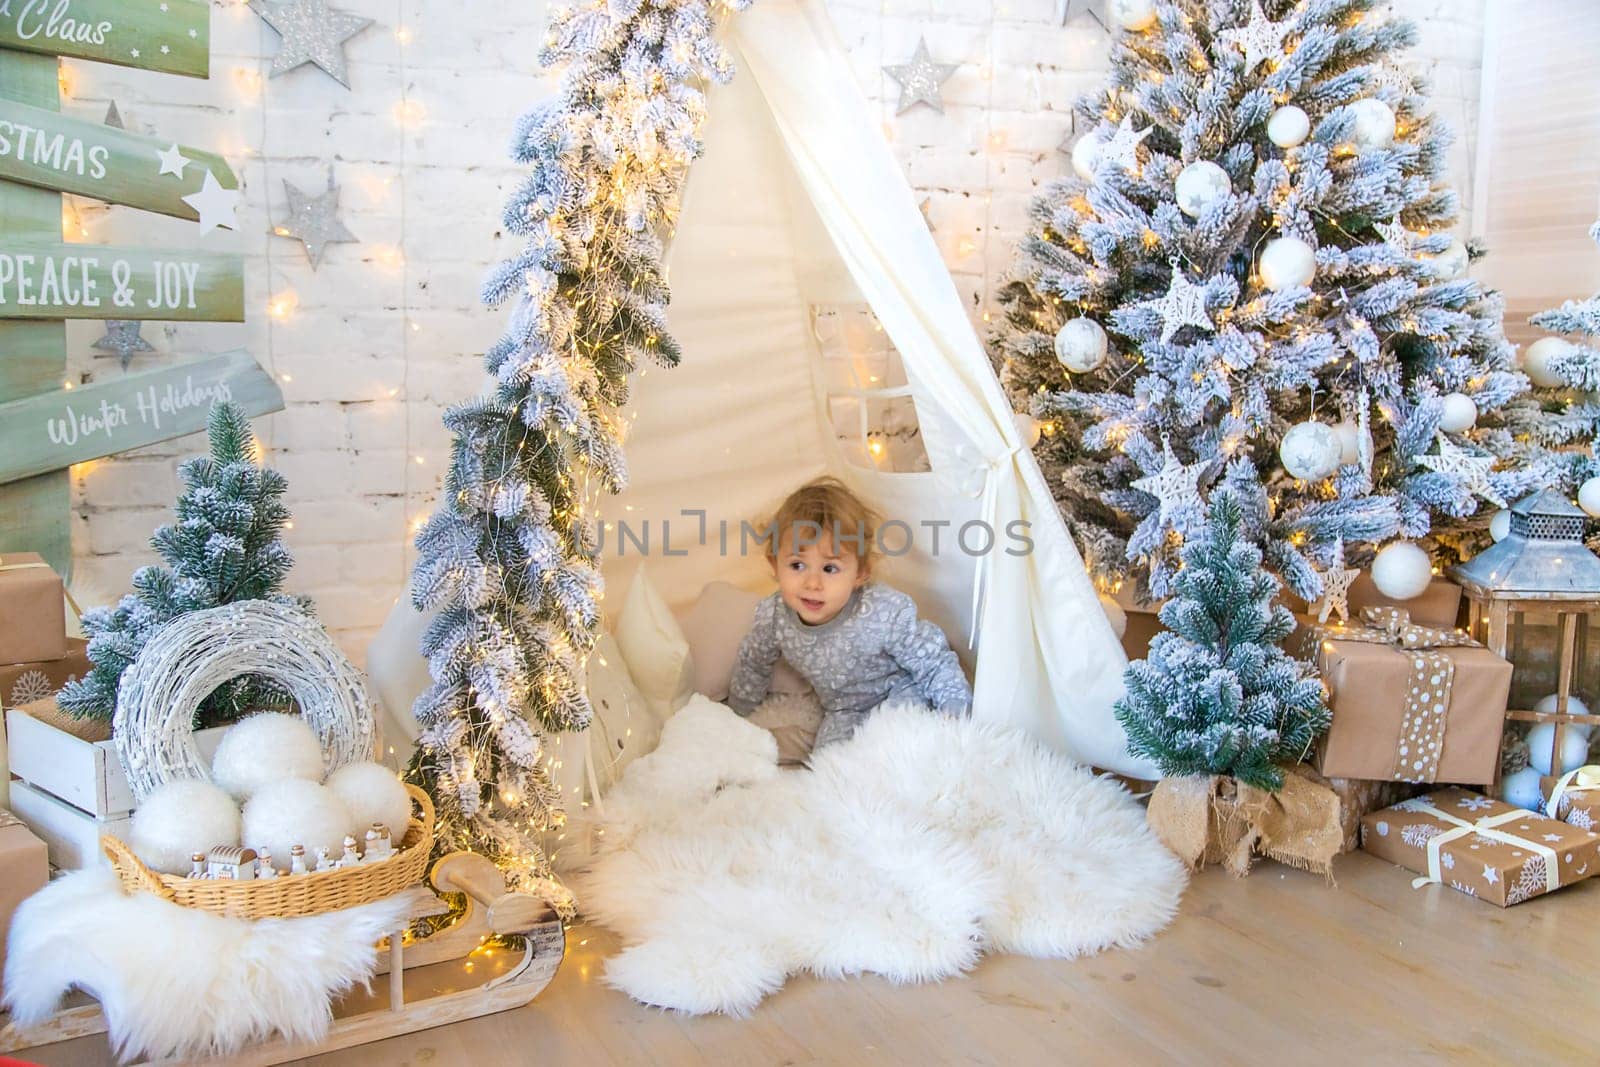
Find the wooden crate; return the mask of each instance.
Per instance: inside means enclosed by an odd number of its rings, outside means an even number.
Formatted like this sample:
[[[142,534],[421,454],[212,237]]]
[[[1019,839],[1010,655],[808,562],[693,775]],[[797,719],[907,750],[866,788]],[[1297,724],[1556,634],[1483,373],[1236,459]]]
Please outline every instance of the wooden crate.
[[[99,837],[108,832],[126,840],[131,831],[131,811],[108,817],[98,817],[81,810],[21,780],[12,780],[10,792],[11,811],[46,844],[50,864],[59,870],[71,870],[110,863],[99,850]]]
[[[95,818],[105,819],[128,814],[136,805],[112,740],[87,741],[30,714],[26,708],[12,708],[6,712],[10,770],[15,777]],[[202,755],[209,760],[220,744],[225,726],[199,731],[194,735]]]

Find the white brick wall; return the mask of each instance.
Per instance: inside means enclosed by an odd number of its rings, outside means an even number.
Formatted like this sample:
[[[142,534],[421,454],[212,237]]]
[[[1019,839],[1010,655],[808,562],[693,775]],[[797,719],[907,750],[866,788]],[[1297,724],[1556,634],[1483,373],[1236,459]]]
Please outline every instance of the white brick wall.
[[[212,77],[207,82],[68,61],[69,113],[98,120],[114,98],[131,128],[224,152],[245,183],[239,230],[198,239],[193,224],[75,200],[85,241],[237,251],[246,257],[246,324],[146,324],[144,334],[160,350],[134,366],[244,346],[280,380],[288,410],[257,423],[275,464],[289,478],[294,525],[288,536],[299,560],[290,587],[312,596],[345,648],[359,660],[408,575],[410,533],[429,508],[449,452],[439,413],[480,385],[477,355],[498,334],[502,316],[479,306],[475,294],[484,271],[510,247],[498,230],[503,197],[522,174],[503,155],[513,120],[547,85],[535,61],[545,5],[452,4],[419,0],[337,0],[375,24],[348,44],[351,91],[310,66],[268,79],[277,37],[239,1],[213,5]],[[830,6],[857,73],[918,193],[926,196],[943,256],[979,320],[1010,260],[1032,190],[1068,164],[1059,152],[1073,96],[1097,83],[1105,64],[1105,33],[1087,17],[1060,28],[1052,18],[1055,0],[833,0]],[[178,459],[204,446],[198,436],[74,470],[76,585],[90,603],[124,592],[131,570],[153,558],[146,544],[151,529],[169,516]],[[1398,0],[1397,8],[1422,26],[1416,58],[1436,79],[1438,111],[1460,130],[1451,176],[1467,192],[1483,21],[1481,0]],[[341,188],[341,216],[360,243],[331,245],[319,270],[311,271],[297,242],[268,234],[285,209],[284,179],[311,193],[322,189],[330,167]],[[936,60],[962,64],[945,86],[945,112],[919,107],[895,117],[896,85],[880,68],[908,59],[920,34]],[[72,376],[116,374],[115,361],[91,358],[96,324],[69,324]]]

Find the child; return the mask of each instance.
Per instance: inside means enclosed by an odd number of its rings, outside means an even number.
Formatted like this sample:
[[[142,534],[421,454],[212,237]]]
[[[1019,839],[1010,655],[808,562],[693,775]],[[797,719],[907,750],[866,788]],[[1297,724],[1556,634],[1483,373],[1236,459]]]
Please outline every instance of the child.
[[[877,517],[839,481],[822,477],[799,488],[778,508],[766,554],[780,588],[757,605],[754,624],[740,646],[727,702],[739,715],[748,716],[764,698],[779,654],[812,685],[824,711],[813,748],[847,739],[875,707],[892,698],[920,699],[944,714],[969,715],[972,695],[962,669],[943,632],[931,622],[918,619],[916,603],[906,594],[870,579]]]

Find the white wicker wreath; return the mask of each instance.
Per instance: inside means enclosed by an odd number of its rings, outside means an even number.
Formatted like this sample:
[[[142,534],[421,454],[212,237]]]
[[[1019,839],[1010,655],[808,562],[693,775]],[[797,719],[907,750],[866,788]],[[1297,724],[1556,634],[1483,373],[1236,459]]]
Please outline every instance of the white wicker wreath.
[[[217,687],[244,674],[262,675],[280,684],[296,701],[301,713],[320,740],[328,770],[374,757],[374,719],[370,698],[361,675],[317,622],[293,606],[253,599],[182,615],[157,632],[122,675],[112,729],[116,747],[135,797],[141,801],[161,784],[177,779],[198,778],[210,781],[209,769],[195,742],[192,724],[195,708]]]

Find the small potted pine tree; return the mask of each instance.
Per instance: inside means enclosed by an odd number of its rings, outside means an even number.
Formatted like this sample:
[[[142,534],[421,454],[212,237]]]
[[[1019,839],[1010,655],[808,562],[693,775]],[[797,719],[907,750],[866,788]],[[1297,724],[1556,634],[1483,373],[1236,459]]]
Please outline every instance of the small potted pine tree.
[[[99,834],[117,831],[131,813],[133,800],[109,735],[122,673],[159,629],[183,614],[245,599],[285,600],[309,611],[310,601],[280,592],[294,559],[280,537],[290,514],[283,501],[286,479],[260,461],[260,449],[243,410],[225,401],[214,406],[208,416],[209,453],[188,459],[178,469],[183,488],[175,504],[176,522],[158,527],[150,542],[165,564],[142,567],[132,576],[132,590],[115,605],[86,611],[82,618],[92,669],[48,700],[7,712],[11,770],[20,780],[12,789],[12,805],[47,841],[57,866],[79,866],[96,853]],[[205,756],[213,752],[227,724],[254,710],[287,707],[289,696],[267,680],[247,676],[233,680],[216,689],[198,708],[196,740]]]
[[[1341,843],[1336,799],[1330,791],[1284,770],[1302,759],[1331,720],[1323,685],[1307,664],[1286,654],[1279,644],[1295,629],[1293,615],[1275,600],[1281,583],[1262,567],[1262,553],[1243,533],[1243,509],[1234,492],[1225,489],[1214,492],[1205,526],[1183,548],[1172,595],[1159,614],[1167,630],[1153,638],[1147,659],[1132,662],[1125,673],[1126,696],[1115,706],[1133,752],[1154,759],[1165,776],[1151,797],[1149,819],[1163,840],[1193,867],[1220,861],[1237,874],[1245,874],[1255,851],[1323,872]]]

